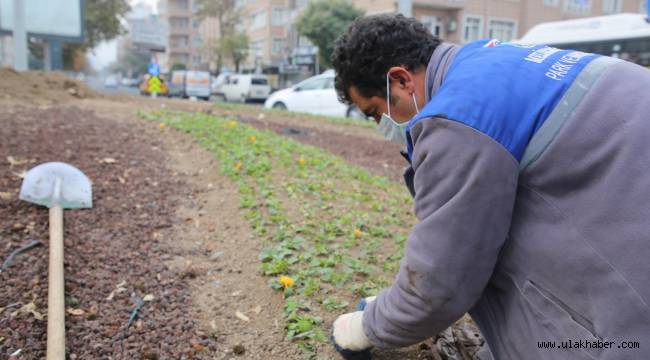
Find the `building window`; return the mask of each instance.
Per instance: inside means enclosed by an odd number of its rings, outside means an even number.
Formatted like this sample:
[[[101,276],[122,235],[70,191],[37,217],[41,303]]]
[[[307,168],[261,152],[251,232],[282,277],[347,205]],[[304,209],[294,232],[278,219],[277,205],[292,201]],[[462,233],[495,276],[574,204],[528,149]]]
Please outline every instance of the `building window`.
[[[189,7],[188,0],[178,0],[176,3],[176,7],[180,9],[187,10]]]
[[[564,12],[579,15],[589,15],[591,10],[591,0],[565,0],[564,8]]]
[[[298,47],[314,46],[313,45],[313,44],[308,38],[304,36],[300,36],[298,40]]]
[[[442,28],[443,24],[441,18],[436,16],[422,16],[420,20],[421,20],[422,25],[423,24],[428,28],[431,33],[432,34],[438,37],[442,37],[443,36],[442,32]]]
[[[200,27],[200,21],[196,19],[193,19],[192,22],[192,27],[196,29]]]
[[[193,63],[196,64],[200,64],[202,59],[200,55],[195,55],[191,58],[193,58]]]
[[[509,20],[490,20],[489,27],[489,37],[493,39],[497,39],[504,42],[512,40],[516,37],[516,22]]]
[[[189,57],[189,55],[187,54],[173,54],[172,57],[172,63],[188,63]]]
[[[202,39],[199,37],[194,37],[192,40],[192,42],[194,47],[198,47],[201,46],[202,43]]]
[[[288,14],[285,7],[273,7],[272,18],[272,25],[277,26],[281,26],[286,24],[288,19]]]
[[[543,0],[544,5],[548,6],[555,7],[559,6],[560,0]]]
[[[622,8],[622,4],[623,0],[603,0],[603,13],[606,14],[611,14],[620,13]]]
[[[172,28],[179,29],[184,29],[188,28],[189,24],[189,20],[186,18],[179,18],[173,17],[169,20]]]
[[[170,39],[171,47],[176,47],[174,48],[183,47],[187,47],[189,40],[187,36],[175,36]]]
[[[264,40],[259,40],[255,41],[251,41],[249,46],[251,51],[250,51],[253,56],[258,57],[259,55],[259,57],[263,56],[264,51],[266,46],[266,41]]]
[[[251,17],[251,22],[250,26],[251,30],[257,29],[263,27],[267,25],[267,15],[266,11],[259,11],[257,12],[252,14]]]
[[[284,39],[274,38],[273,41],[272,46],[272,50],[273,54],[283,54],[286,46],[286,40]]]
[[[478,40],[483,37],[483,30],[482,17],[474,16],[467,16],[464,20],[463,32],[462,37],[463,42],[470,42]]]

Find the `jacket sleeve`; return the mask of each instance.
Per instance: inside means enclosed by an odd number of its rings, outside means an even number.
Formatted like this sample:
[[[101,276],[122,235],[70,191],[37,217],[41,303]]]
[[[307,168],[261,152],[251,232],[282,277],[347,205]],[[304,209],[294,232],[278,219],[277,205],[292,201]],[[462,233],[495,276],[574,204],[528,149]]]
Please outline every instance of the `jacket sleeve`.
[[[407,346],[419,342],[444,330],[476,304],[490,278],[509,229],[517,186],[518,172],[518,161],[500,144],[486,135],[462,123],[440,118],[426,118],[417,123],[411,131],[414,147],[412,158],[415,192],[415,212],[418,220],[406,243],[405,254],[394,284],[380,293],[376,300],[365,307],[363,319],[364,331],[374,345],[386,348]]]

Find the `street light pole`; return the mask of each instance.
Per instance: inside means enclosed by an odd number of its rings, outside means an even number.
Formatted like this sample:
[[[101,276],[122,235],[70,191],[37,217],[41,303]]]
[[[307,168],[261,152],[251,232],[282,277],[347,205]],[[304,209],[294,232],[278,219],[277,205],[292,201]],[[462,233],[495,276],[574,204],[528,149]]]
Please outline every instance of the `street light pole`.
[[[26,26],[25,5],[26,1],[20,0],[14,0],[13,5],[14,15],[13,13],[14,21],[13,35],[14,45],[14,69],[18,71],[24,71],[28,70],[27,53],[27,35]]]

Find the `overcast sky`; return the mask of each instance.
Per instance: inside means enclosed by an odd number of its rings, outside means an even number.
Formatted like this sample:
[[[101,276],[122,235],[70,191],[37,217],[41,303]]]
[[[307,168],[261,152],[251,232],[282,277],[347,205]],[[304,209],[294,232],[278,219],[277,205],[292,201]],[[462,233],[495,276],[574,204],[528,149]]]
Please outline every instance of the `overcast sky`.
[[[115,39],[108,42],[102,42],[89,53],[88,57],[91,64],[95,69],[99,70],[104,67],[108,65],[116,60],[117,52],[117,40]],[[134,5],[141,2],[151,5],[155,12],[158,0],[128,0],[129,4]]]

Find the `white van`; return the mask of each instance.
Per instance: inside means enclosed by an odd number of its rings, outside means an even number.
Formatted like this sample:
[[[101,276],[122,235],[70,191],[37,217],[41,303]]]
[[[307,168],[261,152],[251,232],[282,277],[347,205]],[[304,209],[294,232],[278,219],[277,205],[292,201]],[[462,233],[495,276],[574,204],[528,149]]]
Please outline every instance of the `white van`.
[[[211,77],[208,71],[186,71],[185,83],[186,87],[185,88],[186,96],[190,97],[194,97],[206,100],[209,100],[211,93],[211,88],[210,83]]]
[[[268,79],[265,75],[255,74],[232,74],[227,76],[224,82],[220,87],[220,91],[225,101],[235,101],[240,102],[255,101],[263,101],[269,96],[271,89]]]
[[[207,71],[195,71],[177,70],[172,72],[171,76],[171,80],[169,84],[168,96],[171,97],[176,96],[184,98],[190,97],[194,97],[206,100],[208,100],[211,94],[210,75]]]

